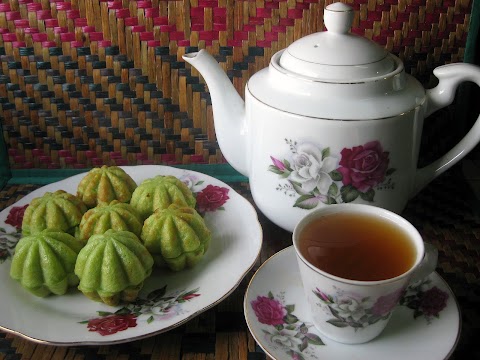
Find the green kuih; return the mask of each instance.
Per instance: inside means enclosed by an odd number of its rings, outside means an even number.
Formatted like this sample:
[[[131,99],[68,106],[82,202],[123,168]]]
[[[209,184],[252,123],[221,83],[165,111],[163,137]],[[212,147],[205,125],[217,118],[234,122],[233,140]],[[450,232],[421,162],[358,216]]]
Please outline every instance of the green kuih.
[[[10,269],[10,276],[19,282],[27,290],[37,296],[44,297],[50,294],[62,295],[66,293],[69,287],[75,286],[79,283],[79,279],[74,273],[74,269],[78,254],[84,245],[70,234],[53,230],[47,229],[39,233],[21,238],[16,246]]]
[[[142,231],[141,238],[147,248],[154,258],[156,266],[161,267],[166,266],[172,270],[177,271],[193,266],[198,263],[208,249],[211,239],[211,232],[207,227],[203,218],[199,215],[195,209],[186,206],[182,207],[172,203],[167,209],[158,210],[145,220]]]
[[[187,185],[174,176],[162,176],[160,175],[153,178],[147,179],[140,184],[134,192],[130,203],[139,213],[145,219],[154,213],[158,209],[165,209],[171,204],[176,204],[182,206],[196,207],[196,200],[192,192]]]
[[[79,253],[75,268],[75,274],[79,277],[80,281],[78,288],[90,299],[103,302],[108,305],[115,306],[122,302],[131,302],[136,299],[145,279],[150,276],[154,262],[152,257],[138,237],[133,232],[109,230],[104,233],[91,236],[83,249]]]
[[[137,186],[136,182],[121,168],[116,166],[107,166],[105,165],[99,168],[92,168],[82,179],[77,188],[77,196],[86,204],[88,208],[92,208],[101,203],[109,203],[113,200],[117,200],[121,202],[128,203],[130,200],[133,192]]]
[[[77,236],[82,241],[87,242],[92,235],[105,233],[107,230],[111,229],[121,231],[130,231],[139,237],[141,233],[143,222],[140,216],[134,208],[130,204],[119,202],[118,200],[114,200],[108,204],[106,203],[101,203],[96,207],[89,210],[83,215]]]
[[[22,234],[26,236],[40,232],[46,229],[52,229],[69,233],[75,235],[82,218],[87,209],[85,205],[80,199],[73,195],[62,190],[58,190],[54,192],[46,192],[42,197],[34,198],[26,209],[22,223]]]

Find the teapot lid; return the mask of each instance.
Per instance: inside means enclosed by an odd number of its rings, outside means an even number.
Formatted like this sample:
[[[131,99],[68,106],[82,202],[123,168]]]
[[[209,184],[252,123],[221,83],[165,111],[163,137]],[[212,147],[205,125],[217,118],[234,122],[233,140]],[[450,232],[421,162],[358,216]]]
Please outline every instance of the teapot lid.
[[[318,81],[337,82],[356,81],[384,75],[392,72],[395,68],[395,62],[385,49],[367,38],[349,33],[353,21],[354,11],[352,7],[343,3],[333,3],[325,8],[324,15],[324,22],[328,31],[315,33],[302,38],[292,43],[283,53],[280,59],[280,67],[293,75],[311,78]]]

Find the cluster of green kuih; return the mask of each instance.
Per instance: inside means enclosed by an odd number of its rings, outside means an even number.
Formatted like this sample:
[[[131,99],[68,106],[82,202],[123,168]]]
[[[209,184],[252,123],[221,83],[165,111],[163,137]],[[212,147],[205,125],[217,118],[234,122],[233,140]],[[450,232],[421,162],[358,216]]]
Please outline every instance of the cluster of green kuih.
[[[145,180],[139,185],[121,168],[114,166],[104,166],[89,171],[79,183],[76,195],[60,190],[49,192],[32,200],[25,212],[22,224],[22,237],[16,246],[10,270],[10,276],[33,294],[42,297],[52,294],[62,295],[75,286],[90,299],[115,306],[122,302],[131,302],[136,299],[145,279],[151,275],[154,266],[167,267],[174,271],[194,266],[203,256],[209,245],[212,236],[202,216],[195,210],[196,200],[190,188],[174,176],[156,176]]]

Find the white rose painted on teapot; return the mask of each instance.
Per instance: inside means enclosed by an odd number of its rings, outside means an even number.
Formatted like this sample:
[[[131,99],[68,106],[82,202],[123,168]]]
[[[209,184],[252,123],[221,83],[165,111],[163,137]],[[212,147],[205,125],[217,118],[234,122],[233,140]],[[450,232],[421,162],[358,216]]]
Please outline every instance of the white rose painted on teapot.
[[[322,204],[331,204],[352,202],[359,197],[368,202],[373,202],[375,198],[375,191],[379,189],[395,188],[390,176],[396,170],[389,167],[389,153],[385,151],[377,140],[351,148],[344,148],[339,155],[333,156],[328,148],[321,149],[310,143],[297,144],[297,141],[285,140],[291,151],[291,160],[285,158],[280,160],[271,155],[272,163],[269,167],[269,171],[279,175],[279,179],[284,179],[282,183],[276,188],[287,195],[294,196],[296,200],[293,206],[305,209],[313,209]]]

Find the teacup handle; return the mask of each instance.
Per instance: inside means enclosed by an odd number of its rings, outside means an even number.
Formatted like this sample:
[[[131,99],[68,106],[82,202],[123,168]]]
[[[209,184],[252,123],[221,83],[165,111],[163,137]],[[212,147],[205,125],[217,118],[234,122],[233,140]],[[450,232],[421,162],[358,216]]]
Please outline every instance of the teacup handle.
[[[438,258],[438,249],[430,243],[424,243],[425,251],[424,257],[421,262],[417,268],[414,272],[412,277],[410,281],[410,284],[420,281],[424,279],[429,276],[433,272],[434,272],[437,266]]]
[[[442,108],[449,105],[453,102],[458,85],[463,82],[470,81],[475,83],[480,87],[480,67],[478,66],[466,63],[454,63],[437,67],[433,72],[435,76],[439,79],[438,85],[432,89],[426,91],[427,98],[425,112],[425,117]],[[414,187],[410,197],[414,196],[431,181],[454,165],[473,149],[480,142],[480,115],[471,129],[460,142],[444,155],[432,163],[418,170],[415,176]]]

